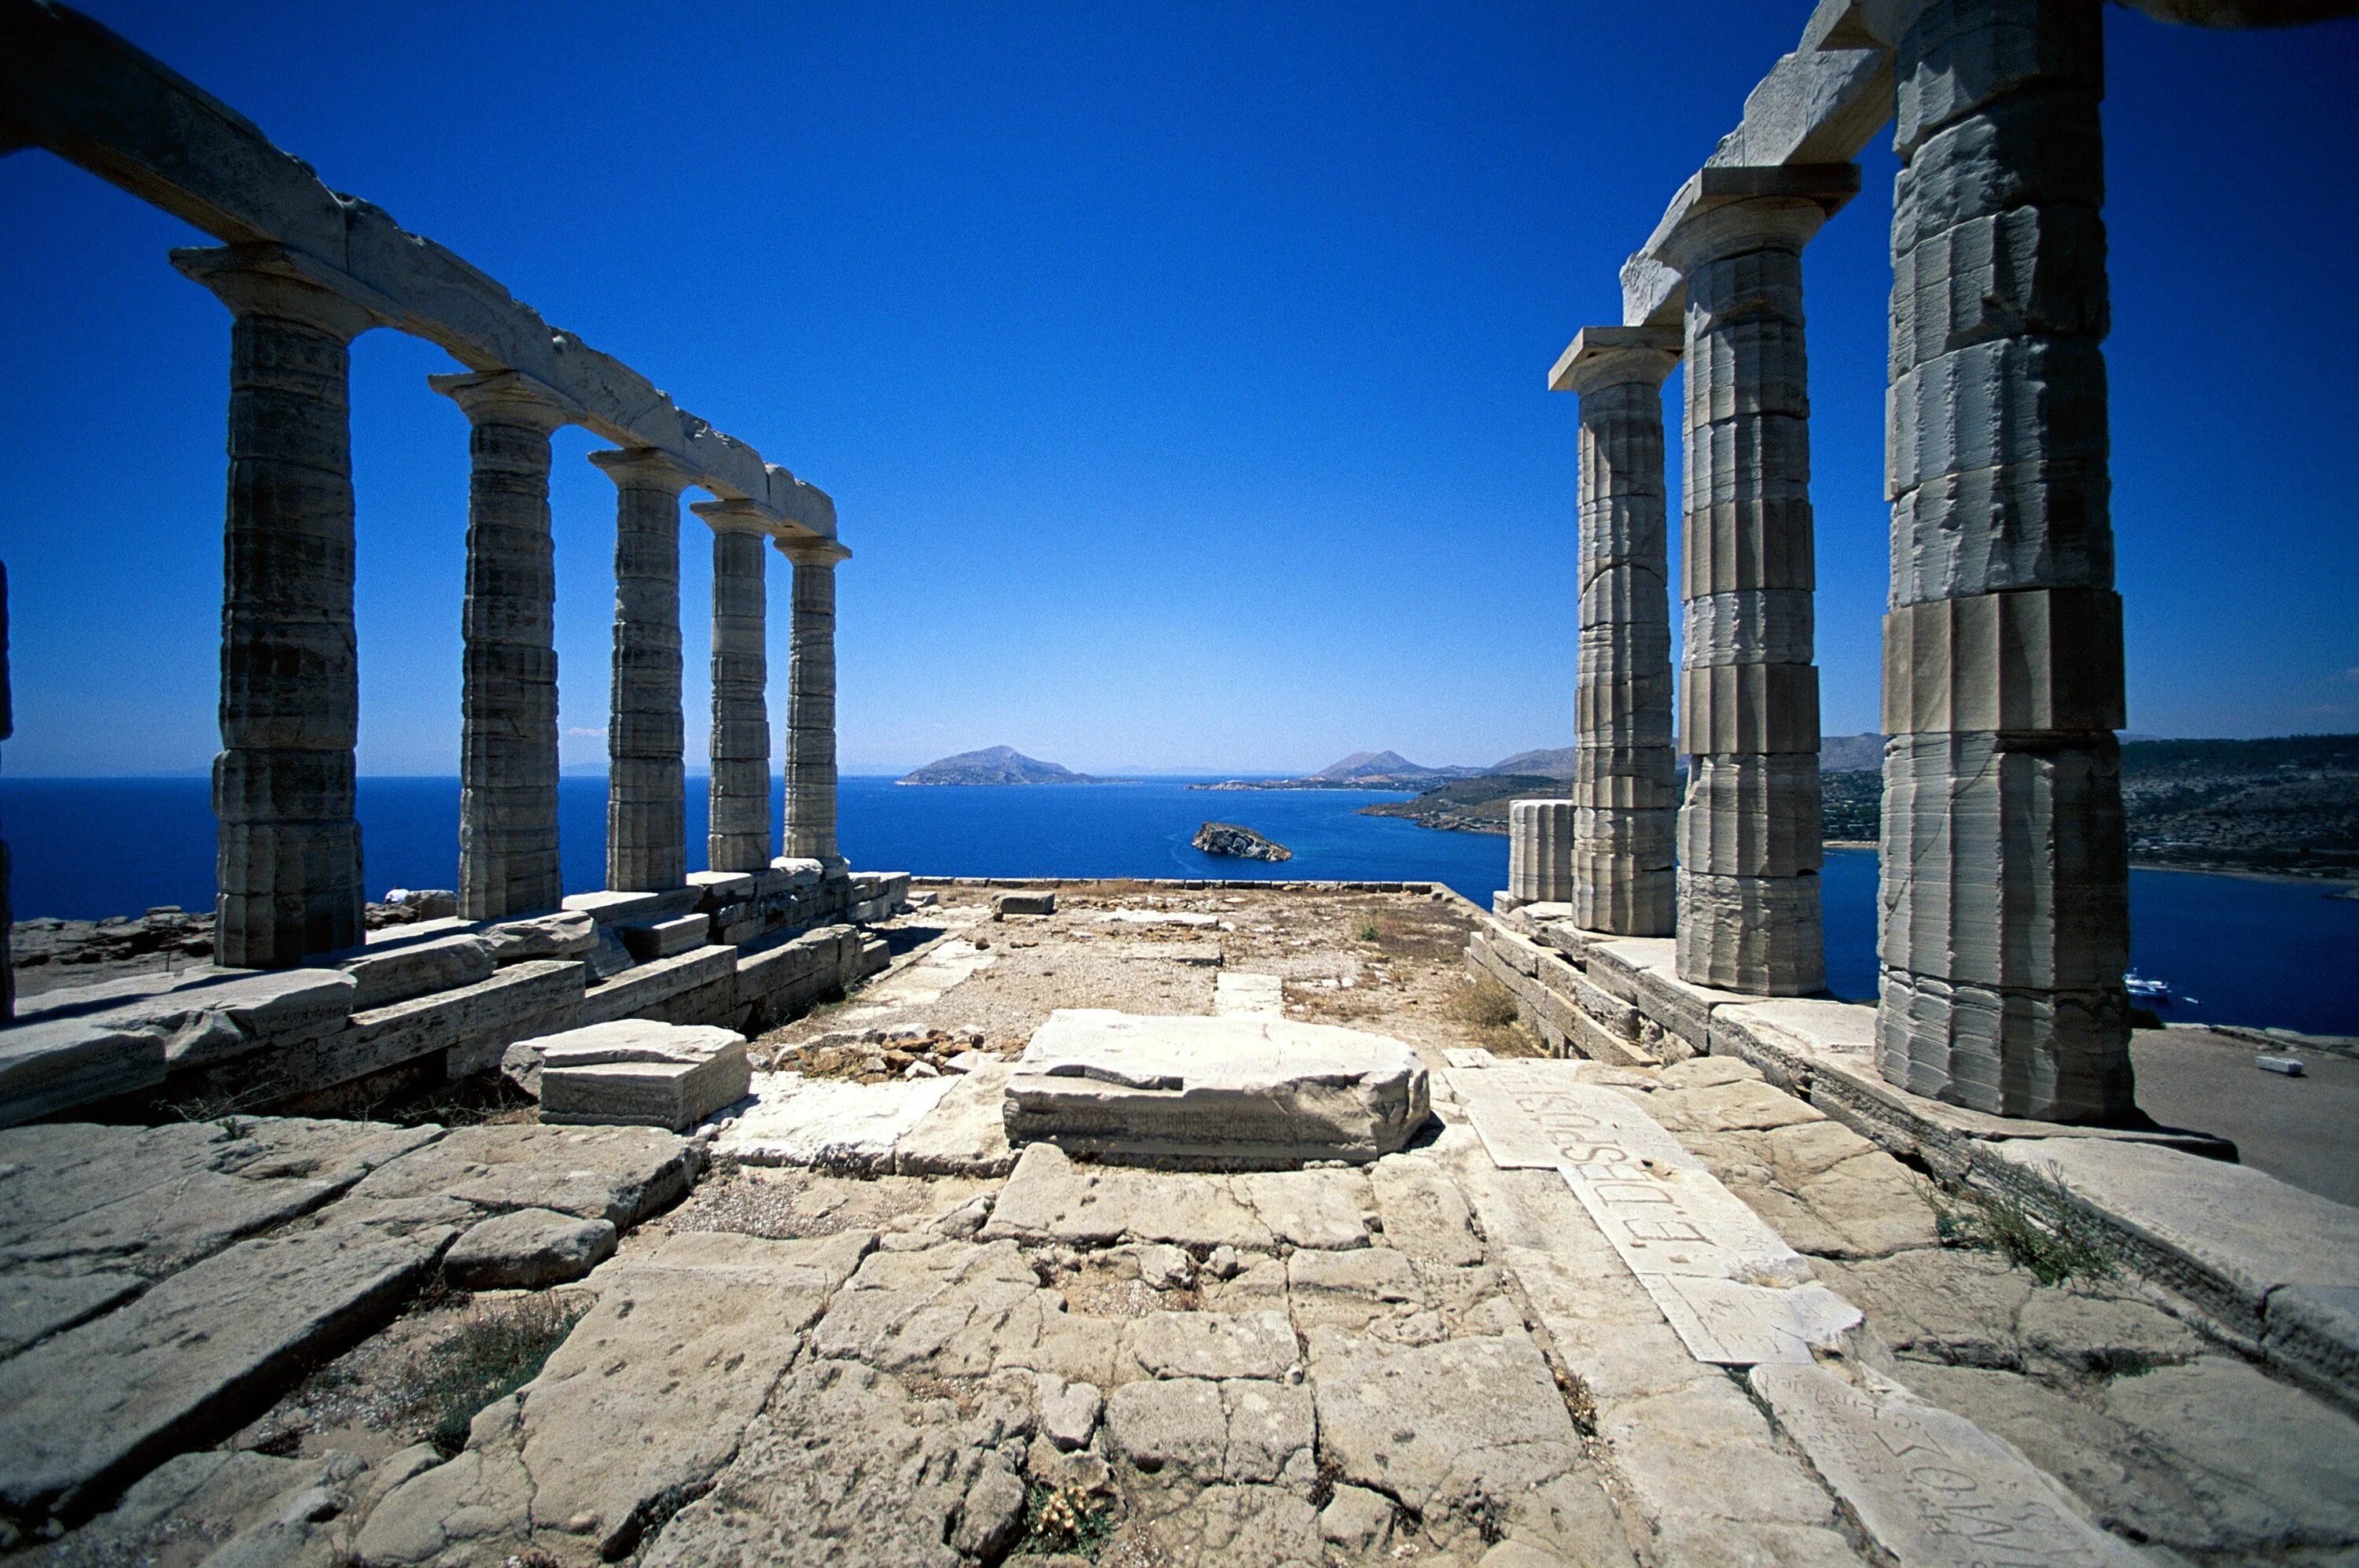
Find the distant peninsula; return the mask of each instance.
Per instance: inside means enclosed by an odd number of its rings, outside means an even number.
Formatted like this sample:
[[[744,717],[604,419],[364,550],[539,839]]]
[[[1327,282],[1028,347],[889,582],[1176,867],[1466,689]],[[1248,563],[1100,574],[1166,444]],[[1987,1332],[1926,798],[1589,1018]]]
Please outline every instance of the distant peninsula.
[[[1479,776],[1490,770],[1469,767],[1425,767],[1410,762],[1393,750],[1376,752],[1356,752],[1314,773],[1301,778],[1276,779],[1235,779],[1192,785],[1189,788],[1213,790],[1328,789],[1343,789],[1422,790],[1449,780]]]
[[[895,782],[903,785],[960,785],[963,786],[1102,783],[1109,780],[1076,773],[1060,765],[1027,757],[1008,746],[1001,746],[947,757],[913,770]]]

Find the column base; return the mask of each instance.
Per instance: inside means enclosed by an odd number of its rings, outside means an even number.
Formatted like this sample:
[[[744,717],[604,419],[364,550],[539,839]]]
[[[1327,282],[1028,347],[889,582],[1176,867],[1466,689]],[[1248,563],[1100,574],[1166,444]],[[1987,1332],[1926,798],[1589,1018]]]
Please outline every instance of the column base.
[[[1779,877],[1720,877],[1680,869],[1678,882],[1677,976],[1690,984],[1757,996],[1810,996],[1825,989],[1820,880],[1816,875]]]
[[[1885,1080],[1909,1092],[1985,1113],[2060,1122],[2116,1122],[2135,1111],[2127,995],[2120,989],[2058,992],[1990,989],[1886,968],[1883,973],[1876,1030],[1876,1065]]]

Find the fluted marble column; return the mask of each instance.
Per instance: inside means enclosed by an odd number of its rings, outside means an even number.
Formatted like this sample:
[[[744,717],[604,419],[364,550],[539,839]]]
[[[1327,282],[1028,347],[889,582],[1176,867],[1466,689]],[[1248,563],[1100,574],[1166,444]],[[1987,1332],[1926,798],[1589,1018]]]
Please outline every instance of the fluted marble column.
[[[768,811],[771,741],[766,705],[765,542],[778,526],[768,513],[744,501],[710,501],[691,504],[713,530],[711,773],[708,866],[717,872],[766,871],[772,858]]]
[[[563,895],[558,841],[558,665],[553,642],[554,571],[549,488],[551,436],[574,412],[559,396],[515,372],[431,376],[429,385],[456,400],[470,420],[471,467],[462,661],[459,915],[465,920],[487,920],[558,906]]]
[[[658,891],[682,886],[686,878],[681,648],[679,596],[679,497],[693,478],[688,468],[658,449],[629,449],[591,454],[619,488],[615,562],[616,596],[610,715],[606,858],[607,887],[617,891]]]
[[[1878,1068],[1895,1084],[1988,1112],[2059,1120],[2105,1120],[2133,1105],[2125,975],[2128,941],[2126,851],[2114,731],[2125,723],[2120,600],[2114,591],[2105,372],[2100,346],[2108,326],[2101,125],[2103,28],[2098,0],[1919,0],[1897,17],[1897,114],[1887,481],[1892,510],[1892,583],[1886,626]]]
[[[1756,995],[1802,995],[1824,988],[1824,962],[1819,881],[1821,855],[1818,688],[1813,627],[1814,567],[1800,251],[1857,181],[1847,167],[1810,194],[1803,169],[1762,170],[1765,193],[1698,203],[1669,238],[1665,256],[1685,276],[1685,509],[1682,587],[1685,612],[1680,735],[1691,770],[1680,821],[1678,975],[1688,982]]]
[[[851,553],[831,540],[781,538],[777,547],[793,562],[792,613],[788,724],[785,785],[783,844],[785,856],[818,859],[832,870],[846,865],[838,848],[835,711],[835,567]]]
[[[1669,328],[1585,328],[1560,361],[1550,386],[1580,395],[1580,609],[1574,834],[1570,855],[1574,921],[1584,929],[1631,936],[1669,935],[1675,922],[1675,824],[1678,799],[1673,742],[1666,474],[1660,387],[1678,360],[1681,335]]]
[[[175,250],[173,264],[214,292],[233,312],[220,721],[223,748],[213,763],[212,797],[218,825],[215,958],[226,967],[282,967],[364,940],[361,839],[353,806],[358,679],[354,619],[354,506],[350,476],[349,342],[375,321],[363,308],[307,281],[274,246]]]

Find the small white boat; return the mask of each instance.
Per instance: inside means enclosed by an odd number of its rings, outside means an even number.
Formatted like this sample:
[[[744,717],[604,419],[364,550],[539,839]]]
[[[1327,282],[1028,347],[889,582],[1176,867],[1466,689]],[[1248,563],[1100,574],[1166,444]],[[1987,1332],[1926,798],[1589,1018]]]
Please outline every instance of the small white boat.
[[[2169,983],[2164,980],[2144,977],[2133,970],[2125,976],[2125,983],[2128,995],[2132,997],[2167,1004],[2172,999]]]

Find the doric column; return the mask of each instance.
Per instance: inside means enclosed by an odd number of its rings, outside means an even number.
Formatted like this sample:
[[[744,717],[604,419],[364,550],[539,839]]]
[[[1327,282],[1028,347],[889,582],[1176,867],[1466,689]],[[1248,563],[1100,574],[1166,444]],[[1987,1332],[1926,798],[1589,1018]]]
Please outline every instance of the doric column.
[[[777,548],[793,562],[792,615],[788,724],[785,787],[783,848],[785,856],[817,859],[832,869],[845,866],[837,843],[837,780],[835,720],[835,566],[851,553],[830,539],[799,538],[779,539]]]
[[[1509,895],[1520,903],[1572,903],[1575,899],[1574,858],[1580,808],[1571,800],[1528,800],[1512,801],[1509,808],[1510,835]]]
[[[1678,800],[1673,742],[1665,453],[1660,387],[1678,360],[1680,335],[1669,328],[1588,328],[1577,336],[1550,379],[1552,389],[1575,391],[1580,397],[1580,607],[1574,834],[1570,852],[1574,922],[1584,929],[1631,936],[1669,935],[1675,922],[1675,821]]]
[[[691,504],[713,530],[710,822],[707,866],[716,872],[766,871],[772,858],[768,811],[771,745],[766,702],[765,542],[779,525],[770,514],[744,500],[718,500]]]
[[[2125,722],[2120,600],[2114,591],[2105,370],[2099,347],[2108,327],[2101,133],[2102,28],[2098,0],[1951,0],[1902,5],[1896,38],[1897,182],[1894,223],[1887,490],[1892,501],[1891,587],[1885,645],[1879,1070],[1897,1085],[1988,1112],[2059,1120],[2104,1120],[2132,1106],[2126,1001],[2127,874],[2115,732]]]
[[[576,412],[556,394],[516,372],[430,376],[429,385],[456,400],[472,424],[462,662],[459,913],[465,920],[490,920],[559,905],[563,895],[558,844],[558,670],[553,640],[554,569],[549,489],[551,435]]]
[[[353,809],[358,687],[354,619],[354,505],[351,483],[348,403],[349,341],[375,322],[365,310],[304,279],[274,246],[174,251],[174,265],[212,290],[233,311],[220,721],[223,748],[214,760],[212,795],[218,822],[216,959],[226,967],[291,967],[308,955],[358,944],[364,933],[360,833]]]
[[[1757,995],[1802,995],[1824,988],[1819,877],[1821,852],[1818,693],[1812,617],[1814,570],[1800,252],[1829,213],[1857,185],[1848,165],[1839,173],[1792,169],[1760,171],[1762,192],[1698,201],[1669,237],[1664,255],[1685,277],[1685,509],[1682,585],[1685,614],[1680,742],[1691,769],[1679,823],[1678,975],[1688,982]],[[1736,186],[1752,171],[1720,171]]]
[[[591,458],[619,488],[615,560],[616,594],[610,718],[606,858],[607,884],[611,890],[656,891],[682,886],[686,878],[682,700],[678,561],[679,497],[694,477],[683,464],[656,448],[594,452]]]

